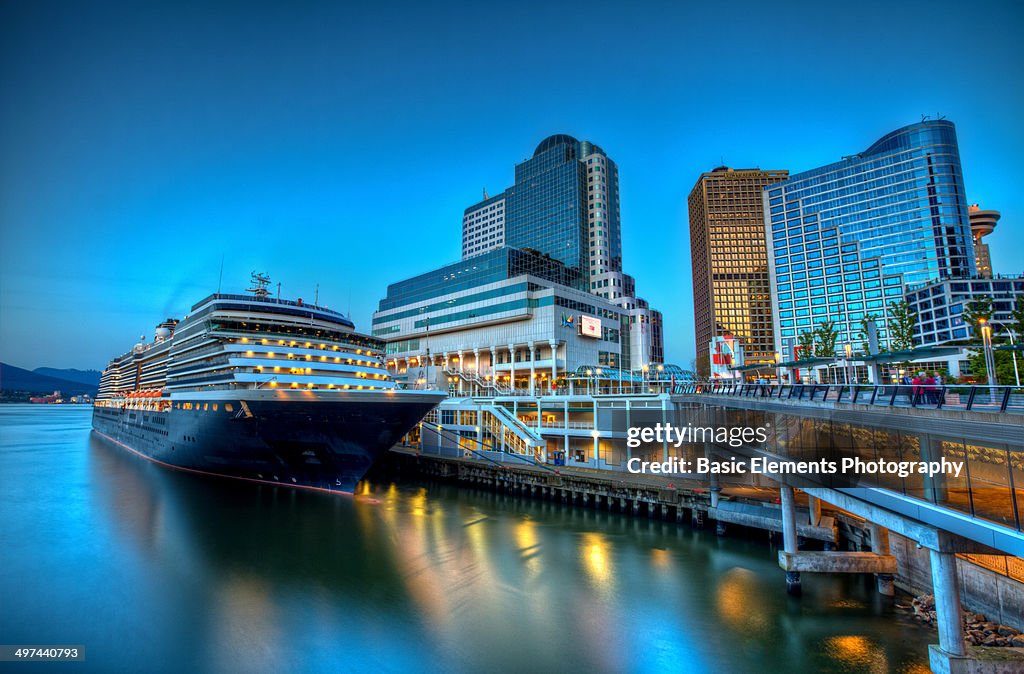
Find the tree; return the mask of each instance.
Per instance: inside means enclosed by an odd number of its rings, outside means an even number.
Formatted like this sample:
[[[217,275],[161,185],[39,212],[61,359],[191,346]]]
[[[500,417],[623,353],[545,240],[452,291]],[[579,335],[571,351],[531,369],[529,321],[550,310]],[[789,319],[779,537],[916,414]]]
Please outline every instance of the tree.
[[[815,355],[819,357],[828,358],[835,357],[836,353],[835,348],[838,336],[838,332],[833,321],[822,321],[814,332],[813,337],[815,341]]]
[[[800,333],[798,339],[799,355],[797,360],[804,360],[814,356],[815,334],[811,331],[805,330]]]
[[[972,343],[979,343],[982,341],[980,324],[983,322],[991,322],[994,311],[991,297],[985,297],[968,303],[963,315],[965,324],[969,326],[972,334],[971,339]]]
[[[916,325],[917,315],[911,311],[908,303],[904,300],[899,302],[893,300],[888,306],[889,318],[887,322],[891,350],[896,352],[909,351],[914,348],[914,329]]]
[[[1002,385],[1013,384],[1015,380],[1013,361],[1011,352],[1003,351],[995,351],[993,355],[996,368],[996,383]],[[987,382],[987,368],[985,362],[983,350],[979,348],[971,351],[968,361],[969,374],[984,384]]]
[[[1010,313],[1011,319],[1011,323],[1008,327],[1013,331],[1013,338],[1015,343],[1020,344],[1024,335],[1024,294],[1017,296],[1013,309]]]
[[[860,322],[860,330],[857,337],[861,340],[860,349],[862,354],[869,355],[870,353],[870,345],[868,339],[868,326],[870,322],[877,322],[878,316],[873,313],[868,313]]]

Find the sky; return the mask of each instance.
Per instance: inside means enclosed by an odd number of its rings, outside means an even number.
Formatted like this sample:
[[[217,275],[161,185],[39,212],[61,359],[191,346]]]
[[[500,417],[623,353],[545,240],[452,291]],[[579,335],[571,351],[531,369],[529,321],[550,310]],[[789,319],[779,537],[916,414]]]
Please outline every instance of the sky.
[[[1003,212],[991,242],[996,272],[1024,272],[1024,190],[1020,189],[1024,151],[1024,4],[1018,1],[806,3],[563,2],[469,3],[60,2],[0,0],[0,361],[21,367],[101,368],[166,317],[180,317],[221,283],[225,293],[243,291],[253,270],[269,272],[286,297],[303,297],[352,314],[358,328],[369,333],[371,316],[389,284],[460,258],[462,212],[467,206],[512,184],[513,170],[545,136],[562,132],[599,144],[619,166],[624,269],[637,278],[637,292],[665,313],[666,361],[688,366],[695,353],[686,196],[701,173],[720,165],[803,171],[861,151],[890,130],[940,114],[956,122],[968,201]]]

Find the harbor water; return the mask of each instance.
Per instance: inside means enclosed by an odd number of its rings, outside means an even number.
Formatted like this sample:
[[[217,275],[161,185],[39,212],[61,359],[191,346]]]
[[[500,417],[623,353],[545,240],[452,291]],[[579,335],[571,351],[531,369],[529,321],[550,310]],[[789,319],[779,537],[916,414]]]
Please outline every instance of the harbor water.
[[[297,671],[558,672],[927,672],[927,647],[937,636],[876,594],[872,577],[804,575],[802,598],[790,597],[764,532],[754,540],[715,536],[713,531],[438,484],[372,478],[353,496],[338,496],[193,475],[157,466],[91,433],[88,406],[2,405],[0,413],[0,644],[84,645],[86,662],[19,666],[26,671],[267,672]]]

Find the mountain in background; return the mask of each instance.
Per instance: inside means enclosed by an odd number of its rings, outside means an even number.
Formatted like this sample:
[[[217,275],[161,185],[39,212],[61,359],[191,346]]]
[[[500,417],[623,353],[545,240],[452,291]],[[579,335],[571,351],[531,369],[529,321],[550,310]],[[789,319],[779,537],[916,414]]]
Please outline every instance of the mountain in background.
[[[0,391],[7,392],[44,393],[50,394],[59,389],[64,396],[77,395],[85,393],[95,396],[98,388],[98,379],[95,385],[47,375],[16,367],[0,362]],[[67,372],[59,370],[53,370],[57,372]]]
[[[102,375],[101,371],[95,370],[63,369],[44,367],[40,367],[32,371],[37,374],[49,377],[57,378],[88,385],[94,387],[98,387]]]

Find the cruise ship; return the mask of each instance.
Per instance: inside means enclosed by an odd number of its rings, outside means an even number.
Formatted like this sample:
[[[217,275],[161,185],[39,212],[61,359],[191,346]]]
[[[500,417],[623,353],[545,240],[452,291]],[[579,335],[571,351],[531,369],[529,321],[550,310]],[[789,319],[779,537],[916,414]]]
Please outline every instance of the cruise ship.
[[[357,333],[348,317],[324,307],[270,297],[268,276],[254,273],[249,295],[215,293],[196,303],[182,321],[170,319],[157,326],[152,342],[143,339],[128,352],[112,360],[104,370],[93,412],[93,429],[98,434],[155,462],[186,470],[281,485],[351,493],[379,455],[394,445],[446,396],[438,391],[401,389],[385,370],[383,341]]]

